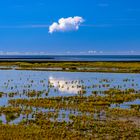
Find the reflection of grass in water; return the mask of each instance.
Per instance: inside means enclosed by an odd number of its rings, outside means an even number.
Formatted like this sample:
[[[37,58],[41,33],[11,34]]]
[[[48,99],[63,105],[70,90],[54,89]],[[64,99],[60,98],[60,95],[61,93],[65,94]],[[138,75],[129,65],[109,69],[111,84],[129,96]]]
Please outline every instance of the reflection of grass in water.
[[[99,106],[106,105],[110,106],[111,104],[115,104],[115,103],[119,104],[125,102],[132,101],[140,98],[140,93],[134,94],[131,92],[133,91],[132,89],[123,91],[119,90],[110,89],[110,90],[104,92],[108,95],[106,96],[88,96],[88,97],[80,95],[80,96],[63,97],[59,97],[43,98],[35,99],[18,99],[14,100],[14,99],[9,101],[10,104],[15,105],[27,105],[29,106],[53,108],[59,109],[63,108],[68,109],[77,109],[80,111],[89,111],[90,109],[90,112],[94,111],[93,106],[97,105]]]
[[[14,120],[20,116],[20,114],[14,113],[7,113],[5,114],[7,122],[8,123]]]
[[[9,103],[16,107],[4,107],[0,109],[1,112],[7,113],[7,123],[17,118],[16,113],[33,114],[31,119],[26,118],[26,120],[24,119],[17,125],[0,125],[0,133],[4,134],[0,136],[1,139],[9,139],[10,137],[18,139],[57,139],[100,139],[139,139],[140,135],[139,125],[137,125],[133,122],[128,121],[129,117],[136,116],[140,116],[140,112],[134,108],[129,110],[121,109],[110,109],[109,106],[105,106],[105,103],[120,102],[128,100],[131,100],[140,96],[140,93],[135,94],[131,94],[132,90],[122,91],[118,90],[114,90],[114,93],[111,89],[105,93],[110,97],[90,96],[88,97],[81,96],[65,97],[40,98],[32,99],[27,100],[23,99],[10,100]],[[59,115],[59,109],[65,109],[63,110],[69,109],[73,111],[75,110],[75,113],[71,113],[67,116],[70,120],[68,122],[64,121],[66,116],[66,115],[63,111],[62,116],[62,121],[58,121],[60,116]],[[54,109],[54,112],[47,112],[39,111],[39,109],[35,110],[30,109],[29,113],[27,110],[34,105],[36,108],[41,107],[47,108]],[[128,118],[124,120],[120,119],[120,117]],[[76,114],[79,109],[80,113]],[[102,119],[103,115],[105,118]],[[93,116],[96,114],[96,117]]]
[[[27,115],[31,113],[32,111],[30,107],[30,109],[26,108],[16,107],[9,106],[5,107],[0,107],[0,114],[6,115],[5,116],[7,123],[8,123],[14,120],[20,116],[20,114],[24,114],[22,115],[26,114]]]
[[[38,91],[32,90],[33,91],[29,91],[27,94],[28,97],[39,97],[44,93],[42,91]]]
[[[134,91],[135,90],[129,89],[124,91],[111,89],[105,92],[109,96],[105,96],[103,97],[96,95],[98,96],[91,96],[87,97],[81,96],[63,97],[42,98],[28,99],[21,99],[11,100],[8,102],[14,106],[18,106],[22,105],[24,106],[41,107],[50,109],[52,108],[56,110],[64,109],[65,110],[75,110],[76,112],[79,111],[82,113],[91,113],[96,114],[96,115],[101,117],[105,115],[107,117],[114,116],[115,118],[121,116],[127,117],[130,116],[139,116],[140,114],[139,109],[138,111],[135,107],[133,110],[117,109],[110,109],[109,106],[113,103],[118,103],[116,104],[122,103],[128,101],[134,100],[135,99],[140,98],[140,94],[139,93],[135,94],[130,93]],[[51,112],[47,115],[50,116],[55,119],[58,118],[58,112],[57,115],[53,115],[56,114]],[[62,114],[62,118],[64,118],[65,114]]]
[[[82,90],[79,92],[80,96],[79,95],[71,97],[54,97],[50,98],[20,99],[10,100],[9,103],[13,106],[0,108],[1,113],[5,114],[7,122],[10,122],[16,120],[20,114],[24,114],[26,117],[22,118],[21,122],[17,125],[3,124],[0,125],[0,139],[21,139],[19,140],[29,139],[84,139],[82,140],[89,139],[139,139],[140,135],[140,124],[136,125],[134,121],[130,121],[132,117],[140,117],[139,105],[132,105],[130,109],[118,109],[120,108],[111,109],[110,105],[115,103],[119,104],[125,102],[134,100],[140,98],[140,93],[133,89],[121,90],[116,88],[105,91],[105,96],[98,96],[98,90],[93,90],[91,91],[93,95],[86,97],[84,95],[92,86],[85,86],[84,81],[81,81],[82,85],[81,86]],[[102,79],[98,82],[103,83],[101,84],[94,85],[93,84],[93,88],[100,87],[109,87],[110,81],[106,79]],[[29,97],[37,97],[41,95],[42,91],[30,91],[24,93]],[[48,95],[49,91],[54,86],[48,86],[48,92],[46,92],[46,96]],[[12,93],[8,94],[12,97],[16,95],[16,93]],[[124,83],[129,82],[132,80],[124,79]],[[49,109],[47,112],[43,111],[43,108]],[[34,80],[29,79],[30,83],[34,83]],[[70,113],[66,114],[67,109],[71,111]],[[63,109],[63,113],[59,114],[61,109]],[[32,109],[32,107],[36,107],[36,110]],[[75,84],[75,81],[72,81],[73,85]],[[28,84],[29,88],[31,87],[31,84]],[[54,108],[53,112],[49,111]],[[42,79],[39,83],[43,83]],[[121,89],[121,86],[117,87]],[[43,107],[41,110],[39,107]],[[65,84],[68,85],[67,81]],[[104,84],[104,82],[107,83],[109,84]]]
[[[130,105],[132,110],[133,109],[140,111],[140,104],[138,105],[133,104],[135,105]]]
[[[3,92],[0,92],[0,99],[3,95]]]

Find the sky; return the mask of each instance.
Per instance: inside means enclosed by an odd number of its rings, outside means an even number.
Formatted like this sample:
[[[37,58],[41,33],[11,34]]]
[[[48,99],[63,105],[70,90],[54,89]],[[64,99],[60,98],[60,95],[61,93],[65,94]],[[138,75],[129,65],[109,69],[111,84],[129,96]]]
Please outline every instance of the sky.
[[[31,52],[40,53],[69,54],[74,53],[81,54],[87,53],[92,54],[101,53],[103,54],[108,52],[112,53],[116,53],[128,52],[136,54],[140,52],[140,0],[68,0],[70,1],[62,0],[1,0],[0,3],[0,55],[4,52],[9,52],[18,53],[22,52],[26,53]],[[76,16],[81,19],[75,21]],[[59,23],[60,19],[63,22]]]

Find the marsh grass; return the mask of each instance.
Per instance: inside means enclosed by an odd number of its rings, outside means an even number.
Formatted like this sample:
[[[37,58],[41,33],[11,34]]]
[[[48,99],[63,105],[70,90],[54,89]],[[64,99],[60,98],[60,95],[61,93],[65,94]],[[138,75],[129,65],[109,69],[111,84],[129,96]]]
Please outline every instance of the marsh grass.
[[[74,71],[91,72],[115,72],[124,73],[128,72],[133,73],[140,73],[140,62],[76,62],[78,61],[74,62],[55,61],[49,62],[49,61],[47,62],[0,62],[0,65],[5,67],[5,69],[13,69],[13,67],[18,70],[38,70],[59,71]]]
[[[119,105],[124,103],[140,99],[140,91],[134,88],[139,86],[139,84],[135,82],[135,79],[128,78],[124,78],[121,82],[123,84],[117,84],[112,87],[112,82],[116,82],[114,79],[100,78],[88,79],[85,81],[80,79],[78,80],[65,80],[67,81],[57,80],[58,87],[57,85],[49,80],[45,80],[46,77],[44,77],[37,82],[30,77],[30,74],[26,79],[28,84],[21,85],[25,88],[22,92],[18,92],[18,85],[12,85],[13,79],[8,79],[4,84],[5,89],[11,89],[9,93],[0,92],[1,99],[8,98],[8,103],[4,106],[0,108],[0,118],[1,120],[4,116],[6,120],[6,124],[5,125],[2,119],[0,122],[0,139],[9,139],[24,140],[33,139],[37,140],[50,139],[54,140],[57,139],[79,140],[104,139],[111,139],[115,140],[120,139],[132,140],[132,139],[136,140],[140,138],[140,123],[138,123],[140,116],[140,106],[136,104],[131,104],[129,109],[123,109],[119,107]],[[76,71],[78,66],[79,68],[84,67],[90,67],[88,68],[99,67],[103,68],[106,67],[109,71],[113,66],[117,70],[124,68],[123,65],[127,66],[131,70],[130,64],[122,63],[115,66],[111,63],[98,63],[100,62],[86,64],[82,63],[72,63],[64,62],[63,64],[51,63],[20,63],[11,63],[19,67],[25,69],[31,69],[43,67],[64,67],[64,71],[65,70],[73,65],[71,70]],[[74,89],[78,89],[74,95],[68,96],[59,96],[58,92],[61,92],[60,88],[66,91],[70,91],[70,88]],[[42,90],[33,90],[38,84],[43,87]],[[134,63],[134,68],[139,69],[139,63]],[[111,107],[112,103],[118,105],[118,107],[113,108]],[[50,93],[52,93],[56,96],[53,97],[49,97]],[[23,76],[18,78],[22,81]],[[129,83],[130,88],[126,87]],[[17,90],[17,93],[12,91]]]

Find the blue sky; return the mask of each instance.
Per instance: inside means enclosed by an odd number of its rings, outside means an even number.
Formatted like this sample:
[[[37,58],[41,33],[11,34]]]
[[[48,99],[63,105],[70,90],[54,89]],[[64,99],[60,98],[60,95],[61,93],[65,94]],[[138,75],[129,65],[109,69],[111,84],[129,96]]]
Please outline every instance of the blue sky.
[[[124,52],[131,51],[140,52],[140,0],[72,0],[68,1],[64,0],[4,0],[0,2],[0,51],[9,52],[51,52],[55,53],[76,52],[90,52],[94,51],[101,52]],[[73,16],[78,16],[82,17],[85,21],[80,25],[78,30],[74,31],[62,32],[55,32],[52,34],[48,33],[50,25],[54,22],[59,22],[57,21],[61,18],[75,17]]]

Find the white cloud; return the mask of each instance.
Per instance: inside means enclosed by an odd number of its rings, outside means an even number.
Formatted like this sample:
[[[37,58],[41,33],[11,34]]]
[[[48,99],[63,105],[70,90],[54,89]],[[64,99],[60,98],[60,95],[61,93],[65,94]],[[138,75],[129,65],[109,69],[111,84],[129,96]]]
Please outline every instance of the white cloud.
[[[74,17],[62,18],[58,20],[58,24],[57,22],[55,22],[51,25],[49,27],[49,33],[58,32],[74,31],[78,30],[80,25],[80,24],[84,22],[84,19],[82,17],[76,16]]]

